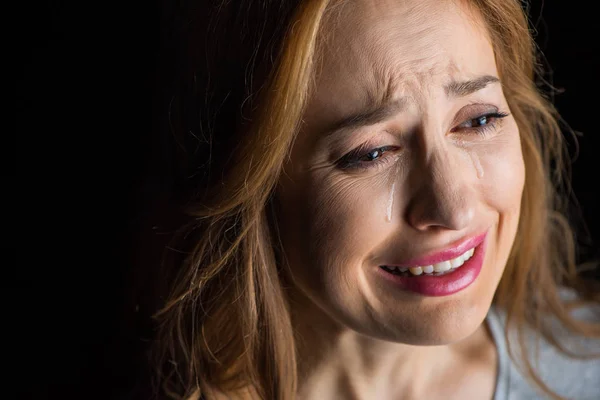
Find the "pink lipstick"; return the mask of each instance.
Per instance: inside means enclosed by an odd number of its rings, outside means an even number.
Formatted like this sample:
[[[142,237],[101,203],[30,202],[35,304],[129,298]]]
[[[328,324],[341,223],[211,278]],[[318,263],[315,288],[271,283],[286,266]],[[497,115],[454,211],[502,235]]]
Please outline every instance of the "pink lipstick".
[[[426,296],[447,296],[465,289],[475,281],[481,270],[485,254],[487,232],[463,241],[442,251],[422,257],[415,258],[395,263],[382,265],[377,268],[378,273],[385,281],[402,290],[406,290]],[[405,270],[409,267],[422,266],[429,266],[429,270],[435,264],[447,262],[446,266],[452,260],[468,252],[473,249],[472,255],[459,266],[448,270],[442,272],[422,273],[416,276],[409,272],[398,272]]]

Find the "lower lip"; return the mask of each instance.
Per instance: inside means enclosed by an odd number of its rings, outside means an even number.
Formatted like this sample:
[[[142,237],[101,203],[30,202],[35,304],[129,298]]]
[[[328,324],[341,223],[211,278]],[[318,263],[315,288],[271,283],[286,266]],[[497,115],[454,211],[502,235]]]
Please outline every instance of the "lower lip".
[[[383,268],[378,267],[379,274],[386,280],[400,289],[420,294],[426,296],[444,296],[451,295],[465,289],[475,281],[481,270],[483,263],[487,241],[485,240],[475,248],[473,256],[460,267],[449,273],[438,276],[429,275],[409,276],[401,276],[386,272]]]

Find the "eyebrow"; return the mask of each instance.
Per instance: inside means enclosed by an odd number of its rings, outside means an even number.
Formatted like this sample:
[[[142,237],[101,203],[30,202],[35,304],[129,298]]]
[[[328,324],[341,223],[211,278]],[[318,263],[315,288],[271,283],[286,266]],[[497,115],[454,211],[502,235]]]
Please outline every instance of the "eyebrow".
[[[500,82],[499,78],[490,75],[486,75],[471,80],[463,81],[459,82],[453,81],[445,85],[444,87],[446,95],[450,98],[457,97],[463,97],[480,90],[484,88],[488,85],[492,83]]]
[[[401,98],[389,101],[384,100],[381,104],[377,104],[347,117],[333,124],[331,128],[327,130],[327,135],[331,135],[343,131],[355,129],[366,126],[371,126],[389,119],[403,111],[408,105],[408,100],[405,96]],[[444,90],[448,98],[464,97],[468,95],[483,89],[490,84],[500,82],[499,78],[490,75],[486,75],[465,81],[452,81],[444,85]]]

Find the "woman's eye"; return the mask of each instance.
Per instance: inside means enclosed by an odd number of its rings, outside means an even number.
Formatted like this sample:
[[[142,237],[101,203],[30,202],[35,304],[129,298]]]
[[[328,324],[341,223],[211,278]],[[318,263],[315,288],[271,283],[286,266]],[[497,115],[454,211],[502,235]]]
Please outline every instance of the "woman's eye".
[[[492,113],[488,113],[468,120],[459,125],[451,131],[454,132],[461,130],[474,130],[479,133],[483,133],[487,132],[487,129],[493,128],[498,121],[499,120],[508,116],[510,114],[499,112],[494,112]]]
[[[386,146],[375,148],[367,149],[363,146],[362,146],[339,159],[338,165],[343,169],[365,169],[380,165],[385,162],[391,157],[385,154],[397,149],[397,146]]]
[[[473,127],[485,126],[486,125],[491,121],[490,117],[486,115],[470,120],[465,123],[466,127],[472,128]]]
[[[372,161],[377,159],[381,157],[385,150],[382,148],[378,148],[380,149],[375,149],[371,151],[365,155],[359,160],[361,161]]]

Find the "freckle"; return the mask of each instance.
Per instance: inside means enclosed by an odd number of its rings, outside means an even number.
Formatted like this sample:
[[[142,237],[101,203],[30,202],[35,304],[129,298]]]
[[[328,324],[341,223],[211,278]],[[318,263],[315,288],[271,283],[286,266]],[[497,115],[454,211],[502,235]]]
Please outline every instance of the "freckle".
[[[477,173],[477,176],[480,180],[484,175],[484,171],[479,159],[476,153],[472,152],[469,152],[474,167]]]
[[[393,206],[395,189],[395,185],[396,183],[394,182],[391,187],[387,207],[387,213],[386,217],[387,222],[391,222],[392,218],[392,210]]]

